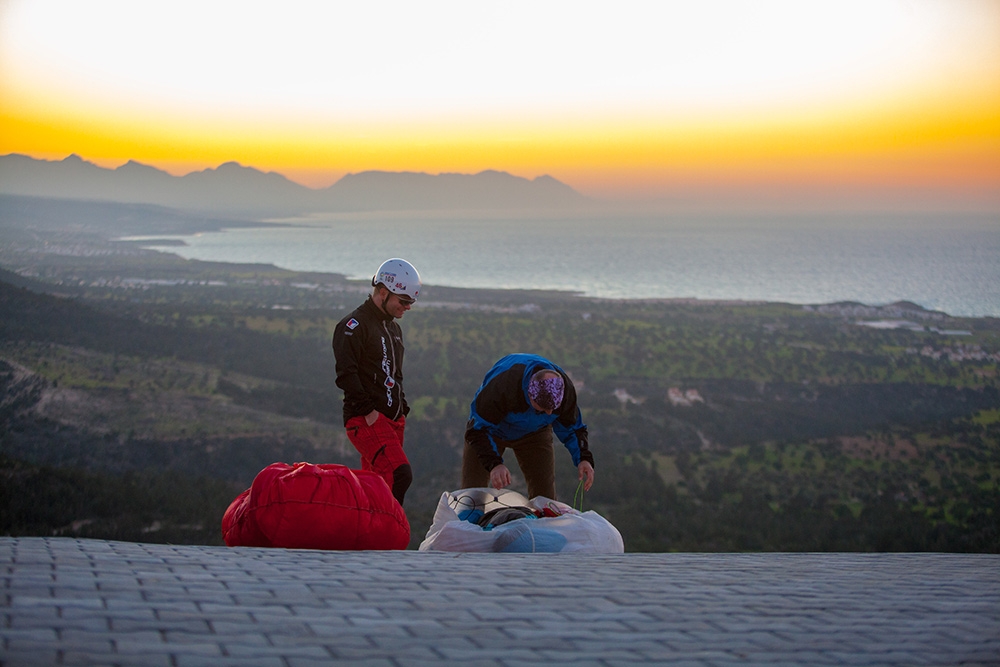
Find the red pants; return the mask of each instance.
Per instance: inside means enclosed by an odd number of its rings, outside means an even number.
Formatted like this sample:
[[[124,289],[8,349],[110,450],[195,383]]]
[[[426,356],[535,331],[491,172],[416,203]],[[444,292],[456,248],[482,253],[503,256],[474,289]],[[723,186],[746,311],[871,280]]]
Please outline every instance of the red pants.
[[[405,416],[401,416],[398,421],[393,421],[379,412],[377,419],[370,427],[363,416],[354,417],[348,420],[345,426],[348,437],[361,456],[361,469],[374,472],[382,477],[400,502],[405,489],[398,489],[399,483],[398,474],[394,475],[395,471],[405,465],[409,471],[409,462],[403,450]]]

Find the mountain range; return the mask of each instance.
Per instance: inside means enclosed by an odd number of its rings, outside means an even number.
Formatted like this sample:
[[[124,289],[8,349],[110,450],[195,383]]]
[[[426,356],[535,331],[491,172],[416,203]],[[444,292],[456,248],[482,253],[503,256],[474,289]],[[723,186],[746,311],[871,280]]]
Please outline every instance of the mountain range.
[[[275,172],[265,172],[233,162],[181,176],[175,176],[151,166],[132,161],[113,169],[101,167],[76,155],[57,161],[42,160],[14,153],[0,156],[0,194],[152,204],[174,208],[240,215],[273,216],[325,212],[428,210],[526,210],[572,208],[587,203],[587,198],[557,179],[544,175],[530,180],[499,171],[489,170],[474,174],[367,171],[346,175],[326,189],[313,189],[300,185]]]

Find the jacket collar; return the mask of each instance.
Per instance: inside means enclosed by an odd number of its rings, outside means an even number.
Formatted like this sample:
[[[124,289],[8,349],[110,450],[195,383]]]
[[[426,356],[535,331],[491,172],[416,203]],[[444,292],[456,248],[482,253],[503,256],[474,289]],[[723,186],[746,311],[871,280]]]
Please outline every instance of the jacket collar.
[[[393,316],[386,313],[374,303],[372,296],[370,294],[361,307],[373,315],[375,317],[383,321],[389,321],[394,319]]]

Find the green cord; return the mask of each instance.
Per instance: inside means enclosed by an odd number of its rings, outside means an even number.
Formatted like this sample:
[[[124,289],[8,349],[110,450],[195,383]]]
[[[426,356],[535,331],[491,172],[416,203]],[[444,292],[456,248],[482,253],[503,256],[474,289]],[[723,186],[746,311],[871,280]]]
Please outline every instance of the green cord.
[[[582,478],[577,487],[574,497],[573,504],[573,508],[579,511],[583,512],[583,502],[585,493],[583,489],[584,480]]]

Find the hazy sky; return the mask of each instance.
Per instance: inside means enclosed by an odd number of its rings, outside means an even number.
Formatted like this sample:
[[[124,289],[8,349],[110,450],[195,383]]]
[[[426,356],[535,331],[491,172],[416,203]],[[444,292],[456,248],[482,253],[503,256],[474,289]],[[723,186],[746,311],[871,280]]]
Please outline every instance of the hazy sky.
[[[866,197],[1000,208],[1000,0],[897,0],[633,2],[617,1],[393,2],[154,0],[0,0],[0,151],[56,160],[73,153],[107,167],[133,159],[180,175],[233,160],[315,187],[327,186],[346,173],[372,169],[471,173],[494,168],[529,177],[547,173],[590,195],[606,197],[665,197],[751,193],[764,197]]]

